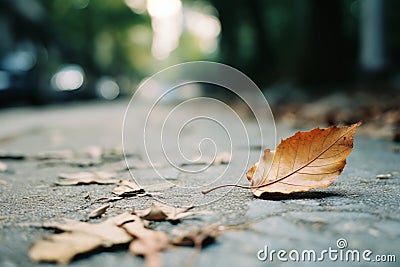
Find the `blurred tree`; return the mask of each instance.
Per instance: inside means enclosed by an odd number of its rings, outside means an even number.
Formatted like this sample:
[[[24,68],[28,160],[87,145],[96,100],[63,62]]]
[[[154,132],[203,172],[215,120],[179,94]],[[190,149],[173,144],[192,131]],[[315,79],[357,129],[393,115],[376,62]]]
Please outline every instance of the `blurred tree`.
[[[22,36],[30,36],[44,41],[71,63],[79,63],[96,76],[108,75],[115,76],[136,77],[136,82],[162,68],[184,61],[205,59],[222,61],[242,70],[263,87],[278,82],[295,82],[308,87],[317,87],[322,84],[332,84],[355,80],[361,65],[365,67],[367,55],[389,59],[384,65],[390,69],[399,68],[400,50],[399,18],[398,12],[400,5],[398,0],[342,0],[334,1],[300,0],[295,1],[289,0],[183,0],[180,16],[182,20],[178,44],[165,59],[154,59],[151,50],[154,32],[154,25],[147,9],[148,0],[65,0],[0,0],[2,17],[0,21],[10,19],[18,21],[17,32]],[[219,47],[209,52],[202,51],[201,42],[195,31],[190,31],[187,22],[197,13],[213,15],[207,19],[218,17],[221,23],[221,31]],[[373,16],[363,12],[360,6],[369,5]],[[133,3],[140,4],[141,12],[136,12],[132,7]],[[387,6],[386,12],[381,12],[370,3],[383,7]],[[0,49],[8,44],[4,33]],[[202,34],[207,33],[204,27],[198,31]],[[366,49],[372,46],[376,49]]]
[[[304,33],[303,44],[303,48],[298,52],[301,56],[297,64],[297,72],[298,78],[301,84],[311,85],[332,84],[345,81],[349,74],[355,74],[355,69],[357,57],[355,44],[345,36],[343,28],[344,17],[343,15],[342,2],[338,1],[327,1],[310,0],[306,2],[309,8],[308,17],[304,17],[307,28]]]
[[[44,3],[53,23],[55,37],[65,44],[68,48],[65,52],[70,61],[79,63],[90,69],[90,72],[96,75],[109,75],[113,76],[124,75],[129,75],[133,72],[139,76],[145,76],[140,74],[140,69],[133,69],[131,59],[131,50],[135,48],[135,44],[131,40],[130,31],[134,25],[145,22],[149,24],[149,19],[134,13],[127,7],[123,1],[105,0],[92,1],[86,0],[73,0],[69,1],[55,0],[45,0]]]
[[[240,0],[225,1],[217,0],[210,1],[218,9],[222,33],[220,44],[220,51],[221,61],[232,65],[240,69],[246,70],[248,74],[257,80],[265,82],[271,79],[266,74],[273,71],[274,64],[270,49],[271,45],[268,40],[268,30],[264,18],[265,8],[262,0],[254,0],[250,1]]]
[[[372,72],[380,72],[384,70],[387,64],[385,57],[386,51],[385,28],[384,13],[384,7],[385,1],[381,0],[365,0],[361,2],[360,17],[360,64],[363,71]]]
[[[275,0],[263,1],[257,0],[249,2],[238,0],[231,1],[219,0],[211,1],[219,11],[222,28],[221,45],[221,59],[227,63],[243,69],[261,85],[266,85],[280,80],[297,82],[304,85],[317,85],[330,83],[342,82],[356,75],[357,63],[357,23],[355,19],[351,19],[350,8],[354,1],[343,0],[337,1],[300,0],[296,1],[283,0],[279,1]],[[245,28],[246,34],[242,33]]]

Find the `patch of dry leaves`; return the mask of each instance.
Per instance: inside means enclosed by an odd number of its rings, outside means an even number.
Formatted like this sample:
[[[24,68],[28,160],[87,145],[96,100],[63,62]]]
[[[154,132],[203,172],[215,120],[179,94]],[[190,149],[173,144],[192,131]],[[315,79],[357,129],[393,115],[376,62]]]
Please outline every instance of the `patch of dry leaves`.
[[[93,251],[99,248],[129,243],[129,250],[136,255],[144,256],[146,267],[156,267],[162,265],[162,251],[175,246],[192,246],[199,250],[209,242],[213,242],[218,235],[229,228],[221,226],[211,225],[185,233],[180,233],[172,239],[166,233],[149,228],[149,221],[169,221],[176,222],[186,217],[211,213],[207,211],[193,211],[191,207],[179,208],[159,203],[154,203],[147,209],[128,212],[107,219],[100,223],[95,224],[65,219],[63,223],[46,223],[42,227],[58,229],[63,233],[50,235],[37,242],[30,248],[29,255],[32,260],[37,262],[44,261],[65,264],[70,262],[75,256]],[[206,193],[225,186],[236,186],[253,190],[254,195],[259,197],[266,193],[277,192],[287,194],[295,192],[304,192],[313,188],[329,186],[341,173],[346,163],[346,159],[353,147],[353,141],[355,133],[361,122],[348,126],[338,127],[334,126],[324,129],[317,128],[307,132],[299,132],[281,142],[275,151],[265,149],[263,158],[257,163],[253,165],[247,173],[247,177],[251,184],[250,186],[235,185],[223,185],[204,191]],[[71,174],[60,174],[56,185],[71,185],[96,183],[101,184],[117,184],[112,192],[120,198],[126,196],[145,194],[145,190],[131,180],[118,180],[115,173],[101,172],[80,172]],[[94,218],[102,216],[111,205],[106,204],[90,212],[88,218]],[[214,160],[212,164],[227,164],[230,160],[230,155],[224,154]],[[95,150],[91,152],[97,157],[101,155],[100,151]],[[386,179],[391,177],[380,175],[378,179]],[[109,197],[106,201],[112,201]]]
[[[54,222],[44,223],[43,227],[62,231],[61,233],[53,234],[47,236],[33,244],[29,251],[29,257],[36,262],[55,262],[61,264],[68,264],[78,255],[86,254],[100,248],[105,248],[117,245],[129,244],[129,250],[136,255],[143,256],[145,260],[145,266],[150,267],[162,266],[162,251],[170,248],[176,245],[181,246],[198,246],[203,243],[202,239],[215,238],[215,232],[207,230],[200,235],[198,231],[194,232],[184,233],[173,239],[163,232],[149,229],[149,220],[167,220],[174,221],[199,214],[210,213],[203,211],[187,211],[191,208],[178,208],[158,203],[154,203],[151,207],[147,209],[124,213],[110,218],[100,223],[90,223],[66,219],[61,222]],[[93,211],[89,216],[92,218],[100,216],[109,208],[109,203]]]

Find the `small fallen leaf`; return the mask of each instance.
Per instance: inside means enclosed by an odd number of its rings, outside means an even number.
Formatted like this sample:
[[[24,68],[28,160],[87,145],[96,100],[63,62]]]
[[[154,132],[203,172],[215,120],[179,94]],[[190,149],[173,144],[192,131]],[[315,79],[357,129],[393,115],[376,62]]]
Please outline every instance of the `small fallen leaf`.
[[[131,240],[130,236],[126,234],[126,232],[119,227],[121,225],[126,222],[130,221],[141,220],[138,216],[128,213],[125,213],[112,217],[103,222],[96,224],[87,223],[68,219],[64,219],[64,223],[52,222],[42,224],[44,228],[54,228],[62,231],[66,231],[73,232],[73,231],[82,232],[99,236],[102,238],[102,245],[108,247],[114,244],[121,244],[129,242]]]
[[[229,164],[229,163],[231,160],[231,154],[228,152],[222,152],[218,154],[213,158],[205,157],[198,160],[194,160],[188,163],[186,162],[180,164],[180,166],[197,165],[216,165]]]
[[[125,180],[120,180],[117,184],[118,186],[113,189],[112,192],[113,193],[119,196],[124,197],[129,196],[133,196],[145,192],[143,188],[142,188],[138,185],[132,180],[131,179],[127,179]]]
[[[117,201],[123,199],[123,197],[101,197],[103,198],[99,198],[92,202],[95,203],[101,203],[112,202]]]
[[[62,233],[50,235],[32,245],[29,251],[29,257],[36,262],[56,262],[62,264],[67,264],[77,255],[89,252],[100,247],[109,247],[115,245],[129,243],[134,238],[119,226],[125,223],[134,221],[141,224],[141,220],[138,216],[128,213],[124,213],[97,224],[93,224],[66,219],[64,219],[64,223],[52,222],[42,224],[46,228],[54,228],[65,232]]]
[[[6,172],[8,169],[7,165],[5,163],[1,162],[0,163],[0,172]]]
[[[60,264],[68,264],[76,255],[88,252],[100,247],[102,242],[101,238],[95,235],[77,232],[67,232],[59,234],[53,235],[48,236],[34,244],[29,251],[29,256],[33,261],[38,262],[57,262]]]
[[[176,237],[172,240],[172,244],[176,245],[177,246],[191,246],[200,249],[209,244],[214,242],[217,237],[223,232],[222,227],[215,225],[208,225],[206,227],[182,234]]]
[[[175,221],[191,216],[202,214],[208,214],[212,212],[208,211],[188,211],[194,207],[189,207],[179,208],[159,203],[153,203],[151,207],[147,209],[143,210],[136,210],[133,212],[143,219],[152,221],[167,220],[171,221]]]
[[[393,175],[390,173],[386,173],[388,174],[379,174],[375,177],[378,179],[387,179],[392,178]]]
[[[92,211],[88,216],[88,218],[95,218],[99,217],[105,213],[106,211],[110,206],[110,204],[105,204],[107,205],[104,205]]]
[[[158,203],[153,203],[151,207],[147,209],[143,210],[135,210],[135,214],[136,214],[143,219],[150,220],[176,220],[180,219],[182,215],[185,217],[184,213],[190,209],[191,208],[178,208],[164,204]]]
[[[43,151],[36,154],[33,158],[39,160],[60,160],[71,159],[75,156],[74,155],[73,151],[69,150],[54,150],[52,151]]]
[[[91,146],[86,149],[85,154],[86,154],[91,158],[96,160],[100,160],[102,157],[103,153],[103,149],[101,147],[97,146]]]
[[[259,196],[265,192],[277,192],[281,193],[304,192],[317,187],[327,187],[340,175],[346,163],[346,159],[353,147],[353,139],[356,131],[361,122],[348,126],[339,127],[333,126],[326,129],[317,128],[308,132],[298,132],[293,136],[282,141],[277,147],[276,152],[272,152],[268,149],[265,150],[264,156],[256,169],[251,168],[247,175],[247,177],[251,183],[254,195]]]
[[[317,128],[307,132],[298,132],[293,136],[281,141],[275,152],[268,149],[264,150],[264,155],[260,162],[253,165],[247,173],[247,178],[251,182],[251,186],[246,186],[234,184],[218,186],[208,190],[204,190],[203,193],[207,193],[218,188],[226,186],[235,186],[245,188],[252,189],[254,195],[259,197],[264,193],[270,193],[274,192],[288,194],[294,192],[305,192],[313,188],[326,187],[330,185],[341,173],[346,163],[346,159],[353,147],[353,140],[355,133],[361,122],[348,126],[338,127],[334,126],[324,129]]]
[[[162,255],[160,252],[166,249],[170,246],[170,242],[168,236],[163,232],[151,230],[146,228],[141,224],[136,221],[135,222],[127,223],[121,226],[129,233],[136,238],[131,242],[129,247],[130,251],[136,255],[140,255],[144,256],[145,260],[145,267],[157,267],[162,266]]]
[[[112,173],[99,171],[95,171],[91,172],[87,172],[69,173],[61,173],[57,176],[61,179],[54,184],[58,185],[68,185],[89,184],[95,183],[98,184],[115,184],[119,182],[119,180],[115,179],[116,173]]]

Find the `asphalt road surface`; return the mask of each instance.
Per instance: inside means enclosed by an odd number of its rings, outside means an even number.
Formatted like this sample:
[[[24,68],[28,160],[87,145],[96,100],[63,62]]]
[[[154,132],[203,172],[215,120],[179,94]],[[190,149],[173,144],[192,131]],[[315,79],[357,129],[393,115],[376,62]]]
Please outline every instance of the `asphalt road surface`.
[[[198,210],[206,209],[214,213],[186,219],[176,225],[166,222],[155,223],[154,227],[168,233],[200,227],[210,224],[248,226],[224,232],[215,242],[204,248],[194,262],[195,266],[321,266],[321,262],[328,266],[398,266],[400,259],[400,154],[392,149],[395,143],[356,136],[354,147],[343,173],[331,186],[325,189],[315,189],[307,193],[267,199],[254,198],[250,190],[235,188],[220,189],[204,197],[200,192],[201,188],[225,182],[224,178],[213,180],[225,172],[226,180],[247,184],[243,173],[260,155],[261,149],[255,121],[243,118],[249,137],[245,139],[239,124],[229,117],[225,123],[231,127],[230,135],[235,143],[231,146],[225,142],[227,138],[220,128],[200,124],[189,127],[181,137],[182,152],[170,145],[176,142],[176,131],[168,131],[163,140],[166,144],[166,152],[172,162],[183,162],[182,153],[189,157],[198,155],[198,142],[211,135],[217,144],[221,143],[221,150],[228,151],[232,147],[232,161],[227,165],[213,165],[193,176],[191,172],[180,171],[163,161],[165,155],[159,153],[160,127],[149,132],[149,153],[160,166],[140,165],[147,160],[146,151],[133,145],[125,148],[128,155],[127,161],[137,166],[132,172],[139,183],[162,184],[157,177],[161,174],[173,187],[159,188],[152,196],[132,197],[113,202],[107,212],[107,217],[137,208],[147,208],[156,200],[182,206],[194,204]],[[0,111],[0,159],[8,168],[0,173],[0,228],[0,266],[52,266],[56,264],[39,264],[31,262],[28,256],[29,245],[53,231],[37,227],[43,222],[65,218],[84,220],[91,211],[102,205],[92,201],[104,197],[112,197],[112,185],[54,186],[58,174],[92,170],[117,171],[117,178],[127,178],[131,176],[124,167],[124,160],[121,150],[122,123],[127,101],[119,101],[110,103],[71,104],[38,108],[28,107],[11,108]],[[69,266],[139,266],[144,263],[142,258],[134,256],[125,249],[116,249],[81,257],[73,262]],[[187,266],[187,258],[194,255],[193,248],[180,248],[164,252],[165,266]],[[288,137],[296,131],[278,124],[277,138]],[[202,153],[212,153],[214,144],[205,142],[201,146]],[[269,131],[262,141],[267,145],[273,142],[274,131]],[[188,170],[197,171],[202,165],[180,164]],[[212,112],[223,118],[230,115],[221,110],[210,108]],[[316,252],[316,262],[308,259],[311,250]],[[295,261],[288,256],[293,256],[305,254],[305,258]],[[143,137],[132,135],[133,143],[143,141]],[[128,127],[134,131],[136,126],[134,120],[129,120]],[[360,254],[360,261],[352,258],[352,252]],[[204,107],[192,106],[193,114]],[[104,157],[99,158],[99,151],[108,151]],[[384,179],[375,178],[382,174],[390,174]],[[134,107],[139,115],[142,107]],[[92,223],[104,219],[92,219]],[[168,104],[164,104],[166,110],[170,109]],[[185,115],[192,116],[189,110]]]

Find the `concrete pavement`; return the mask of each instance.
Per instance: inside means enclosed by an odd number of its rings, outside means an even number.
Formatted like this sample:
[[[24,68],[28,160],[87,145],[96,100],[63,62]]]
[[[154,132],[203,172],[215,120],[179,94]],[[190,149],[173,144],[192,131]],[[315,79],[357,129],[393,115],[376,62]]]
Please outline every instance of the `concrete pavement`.
[[[178,225],[162,222],[155,224],[156,228],[168,231],[175,229],[188,229],[210,223],[230,225],[252,222],[250,229],[225,232],[212,244],[204,249],[196,261],[196,266],[279,266],[288,264],[294,266],[320,266],[321,262],[297,261],[288,258],[290,253],[295,258],[297,250],[300,256],[304,251],[314,250],[325,266],[351,266],[386,265],[397,266],[400,259],[400,155],[391,149],[393,142],[370,139],[357,136],[354,148],[343,173],[330,187],[284,198],[256,199],[249,190],[235,188],[230,191],[216,191],[207,196],[212,200],[219,194],[227,193],[217,201],[208,201],[200,194],[193,194],[192,188],[186,193],[181,190],[167,189],[155,195],[162,200],[176,204],[187,204],[189,200],[196,203],[210,203],[198,209],[213,210],[213,214],[183,221]],[[26,159],[0,159],[9,169],[0,173],[1,208],[0,213],[0,266],[50,266],[54,264],[33,264],[26,255],[30,244],[52,231],[31,226],[60,218],[83,220],[90,211],[100,205],[91,203],[96,199],[111,196],[112,185],[52,186],[59,172],[74,172],[90,170],[113,171],[123,159],[117,152],[100,162],[86,158],[66,160],[44,160],[37,156],[46,151],[64,150],[77,154],[89,153],[91,146],[118,150],[121,145],[121,128],[126,102],[69,104],[63,106],[50,106],[42,108],[20,107],[0,111],[0,154],[7,152],[21,153]],[[144,261],[123,249],[95,254],[72,262],[69,266],[138,266]],[[194,181],[169,166],[161,168],[173,183],[184,185],[195,183],[203,184],[225,169],[225,165],[211,167]],[[235,157],[230,164],[231,175],[242,172],[243,164],[240,159],[250,153],[253,160],[261,154],[256,142],[252,143],[249,151],[247,142],[234,144]],[[133,208],[147,208],[154,199],[150,197],[133,197],[114,202],[107,215],[115,215]],[[165,266],[182,266],[185,262],[184,258],[193,255],[193,249],[182,248],[165,252]],[[199,127],[187,132],[183,141],[189,148],[191,143],[213,132],[213,128]],[[343,258],[347,250],[372,251],[365,259],[361,258],[359,262],[347,261]],[[135,175],[150,182],[156,175],[150,167],[135,171]],[[372,262],[378,256],[395,255],[397,262],[387,263]],[[278,137],[288,137],[296,131],[278,124]],[[142,151],[136,151],[133,147],[131,161],[146,158]],[[258,127],[250,120],[245,122],[252,141],[252,133]],[[376,179],[377,174],[393,174],[389,179]],[[118,171],[118,178],[130,177],[128,171]],[[329,248],[337,251],[338,258],[329,258]],[[281,259],[277,259],[277,253],[270,255],[271,250],[283,250]],[[265,143],[270,142],[272,136],[265,136]],[[264,262],[259,259],[266,256],[265,251],[268,255]],[[218,111],[223,118],[224,111]],[[243,176],[241,183],[246,182]]]

